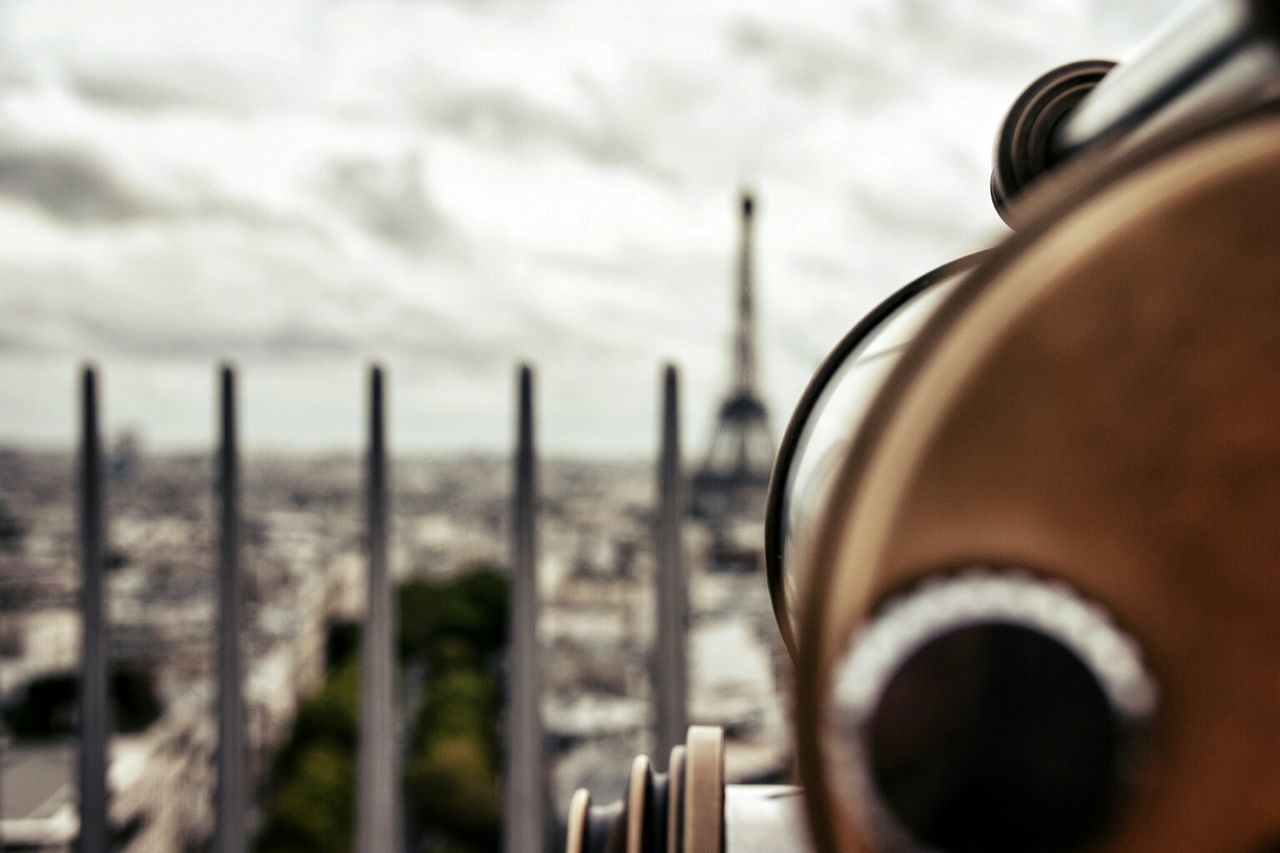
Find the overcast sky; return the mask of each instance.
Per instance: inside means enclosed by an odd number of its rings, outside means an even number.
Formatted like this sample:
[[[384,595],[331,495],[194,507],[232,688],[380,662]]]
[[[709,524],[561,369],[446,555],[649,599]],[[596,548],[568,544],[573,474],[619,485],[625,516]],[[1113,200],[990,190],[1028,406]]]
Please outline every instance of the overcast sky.
[[[152,446],[202,447],[212,436],[213,367],[227,357],[243,366],[244,441],[251,447],[347,448],[360,442],[363,369],[372,357],[390,366],[393,444],[401,450],[502,449],[509,443],[513,364],[526,358],[538,367],[540,441],[554,452],[581,454],[648,453],[654,445],[658,364],[669,358],[683,367],[688,454],[701,454],[727,373],[738,185],[759,191],[758,294],[762,385],[778,431],[820,357],[866,309],[909,278],[1002,235],[987,194],[992,138],[1009,102],[1038,73],[1075,58],[1119,58],[1175,5],[1173,0],[898,0],[678,2],[269,2],[69,2],[0,0],[0,442],[72,443],[75,365],[87,357],[103,366],[108,426],[138,425]]]

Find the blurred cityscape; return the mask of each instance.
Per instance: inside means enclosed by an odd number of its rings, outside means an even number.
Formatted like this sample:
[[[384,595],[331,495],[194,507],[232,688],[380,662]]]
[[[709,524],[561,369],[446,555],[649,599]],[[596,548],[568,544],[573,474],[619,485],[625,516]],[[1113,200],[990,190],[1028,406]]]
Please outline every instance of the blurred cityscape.
[[[637,446],[646,429],[631,376],[674,353],[684,368],[692,408],[715,423],[683,456],[679,561],[657,542],[662,503],[655,460],[543,458],[538,464],[536,645],[549,824],[564,818],[572,791],[583,786],[602,804],[620,796],[634,754],[666,763],[656,707],[659,609],[659,577],[687,582],[689,596],[661,613],[687,613],[687,720],[725,728],[727,781],[777,781],[789,775],[784,656],[761,566],[763,499],[775,446],[764,398],[792,398],[837,334],[925,260],[951,257],[999,224],[983,192],[990,173],[989,135],[1020,82],[1059,59],[1114,52],[1172,0],[1119,4],[1034,1],[990,13],[968,4],[682,4],[623,13],[582,0],[542,4],[218,4],[0,3],[0,347],[0,817],[0,850],[72,850],[78,832],[77,737],[84,584],[72,433],[56,384],[86,354],[120,369],[112,416],[139,428],[109,436],[105,488],[105,579],[111,730],[107,770],[113,850],[202,851],[215,847],[219,586],[217,461],[212,450],[174,451],[204,435],[196,372],[230,352],[262,383],[250,409],[290,453],[242,455],[240,546],[246,599],[240,629],[249,811],[243,835],[256,850],[324,850],[287,836],[285,767],[302,766],[303,722],[342,741],[337,772],[322,750],[308,772],[337,784],[300,795],[303,822],[334,849],[350,849],[351,788],[357,630],[365,615],[371,561],[361,455],[300,449],[347,445],[333,376],[371,352],[405,365],[405,399],[449,401],[437,424],[414,417],[417,447],[495,447],[505,431],[490,384],[518,358],[530,357],[572,395],[560,413],[564,445],[599,455]],[[443,813],[487,803],[457,837],[409,832],[407,849],[490,850],[499,823],[504,636],[457,639],[447,626],[405,624],[416,603],[477,577],[529,576],[512,568],[513,464],[505,454],[393,458],[389,566],[399,594],[399,732],[406,777],[435,778]],[[720,323],[729,241],[718,212],[725,188],[745,179],[770,185],[765,278],[785,285],[758,305],[752,287],[751,197],[743,195],[732,330]],[[434,694],[478,734],[482,785],[454,790],[466,764],[413,764]],[[502,621],[485,586],[479,630]],[[770,369],[756,362],[766,308]],[[451,666],[467,676],[432,693]],[[422,809],[404,785],[408,822]]]
[[[544,772],[536,751],[519,767],[517,735],[499,738],[495,717],[503,692],[509,717],[541,702],[529,738],[542,738],[548,778],[530,787],[550,790],[551,815],[565,815],[573,791],[583,786],[605,798],[622,794],[632,755],[667,751],[689,722],[721,726],[727,736],[726,773],[730,781],[779,781],[787,766],[778,680],[783,655],[761,566],[764,508],[773,448],[765,404],[757,390],[753,197],[745,190],[739,199],[740,239],[733,288],[735,324],[730,350],[731,378],[704,461],[688,474],[679,470],[678,375],[666,371],[660,464],[545,459],[539,466],[534,564],[511,570],[537,583],[534,609],[510,605],[512,635],[506,673],[494,672],[507,607],[474,583],[471,590],[428,585],[460,575],[496,577],[511,557],[518,492],[509,459],[482,456],[396,459],[391,465],[389,572],[399,589],[399,621],[398,658],[402,685],[398,722],[409,849],[439,849],[440,828],[422,815],[450,801],[470,817],[442,819],[469,849],[491,849],[499,836],[497,758],[505,746],[512,775],[533,780]],[[315,761],[350,770],[357,691],[375,689],[359,679],[349,654],[362,628],[381,633],[386,623],[374,621],[372,527],[365,528],[364,459],[354,455],[251,457],[242,466],[239,549],[245,570],[244,618],[221,626],[218,616],[217,490],[214,455],[149,454],[139,433],[117,435],[105,458],[107,688],[116,732],[107,747],[107,822],[118,850],[202,850],[235,814],[213,814],[219,734],[215,661],[221,629],[240,634],[242,712],[218,710],[244,719],[251,835],[260,824],[257,850],[312,849],[327,825],[308,815],[288,814],[290,780],[297,801],[330,797],[343,813],[351,806],[349,772],[316,770]],[[74,735],[82,650],[82,603],[96,613],[95,599],[84,593],[74,456],[9,447],[0,451],[0,714],[5,730],[0,769],[0,845],[5,849],[69,849],[81,830]],[[537,835],[546,817],[520,806],[506,815],[506,831]],[[527,370],[521,386],[520,433],[532,436],[532,399]],[[335,712],[321,725],[303,703],[331,699]],[[677,538],[674,557],[660,558],[659,537]],[[325,729],[338,748],[310,753]],[[512,673],[541,688],[519,695]],[[514,581],[503,602],[534,589]],[[350,821],[341,821],[327,840],[350,833]],[[470,609],[459,625],[449,612]]]
[[[119,435],[109,454],[107,584],[117,731],[110,744],[111,821],[123,850],[200,850],[211,836],[216,730],[214,717],[215,517],[213,461],[209,455],[150,455],[136,434]],[[586,462],[550,459],[542,463],[539,526],[540,641],[543,677],[543,708],[555,814],[562,815],[574,788],[586,786],[606,799],[622,792],[631,755],[652,751],[649,653],[654,636],[654,469],[650,462]],[[325,676],[329,628],[360,619],[365,602],[360,458],[352,456],[249,457],[244,464],[244,559],[248,581],[245,629],[245,686],[250,786],[261,799],[274,752],[286,736],[300,701],[318,688]],[[65,850],[76,829],[75,751],[69,699],[61,706],[66,718],[34,725],[18,716],[23,704],[75,680],[79,658],[78,559],[72,454],[10,448],[0,451],[0,695],[6,721],[0,794],[4,849],[38,849],[42,838]],[[690,720],[725,726],[729,734],[728,775],[737,780],[780,778],[787,764],[777,678],[781,652],[763,577],[752,562],[724,547],[707,523],[692,521],[685,526],[690,583]],[[509,459],[479,457],[398,459],[394,465],[391,568],[395,579],[450,577],[476,566],[505,564],[510,487]]]

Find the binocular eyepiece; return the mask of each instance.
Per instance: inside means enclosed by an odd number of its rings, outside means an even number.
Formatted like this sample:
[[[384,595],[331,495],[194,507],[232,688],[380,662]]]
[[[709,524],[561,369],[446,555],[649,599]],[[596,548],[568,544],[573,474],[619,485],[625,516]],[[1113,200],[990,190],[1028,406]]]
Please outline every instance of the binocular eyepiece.
[[[598,812],[576,798],[568,850],[679,851],[813,850],[822,853],[893,851],[1271,851],[1280,835],[1280,619],[1280,576],[1273,564],[1280,547],[1280,287],[1280,204],[1280,55],[1273,3],[1212,0],[1160,32],[1146,52],[1125,65],[1093,60],[1066,65],[1037,79],[1015,102],[999,132],[990,194],[1016,232],[994,248],[948,263],[899,289],[853,327],[814,373],[779,444],[766,507],[764,557],[775,616],[794,666],[793,729],[800,789],[723,785],[723,771],[692,772],[693,736],[664,779],[638,763],[625,806]],[[691,844],[690,813],[719,827]],[[722,791],[689,807],[693,787]]]
[[[868,815],[871,834],[887,849],[928,849],[954,851],[1055,851],[1072,849],[1104,823],[1125,775],[1125,766],[1155,708],[1156,689],[1135,645],[1102,610],[1059,582],[1051,584],[1020,572],[972,570],[959,574],[936,576],[886,603],[862,628],[834,675],[834,718],[852,800]]]

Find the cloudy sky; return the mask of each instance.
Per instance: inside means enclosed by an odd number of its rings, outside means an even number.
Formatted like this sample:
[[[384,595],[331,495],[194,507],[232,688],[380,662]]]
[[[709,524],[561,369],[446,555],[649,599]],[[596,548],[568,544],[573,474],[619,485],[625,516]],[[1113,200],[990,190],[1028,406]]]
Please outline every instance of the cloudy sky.
[[[244,441],[252,448],[333,448],[359,443],[364,366],[375,357],[391,368],[394,444],[402,450],[501,449],[509,443],[513,364],[527,358],[539,368],[540,440],[554,452],[595,455],[648,453],[654,444],[656,380],[663,359],[682,365],[686,395],[685,442],[694,456],[704,447],[716,398],[726,381],[738,185],[759,190],[758,291],[762,383],[778,429],[819,358],[860,314],[906,279],[1001,236],[987,197],[991,142],[1008,103],[1039,72],[1078,57],[1122,58],[1175,0],[740,0],[408,2],[114,0],[110,3],[0,0],[0,441],[62,445],[72,442],[75,365],[89,357],[104,368],[109,426],[139,425],[152,446],[198,447],[211,440],[213,365],[227,357],[243,366]]]

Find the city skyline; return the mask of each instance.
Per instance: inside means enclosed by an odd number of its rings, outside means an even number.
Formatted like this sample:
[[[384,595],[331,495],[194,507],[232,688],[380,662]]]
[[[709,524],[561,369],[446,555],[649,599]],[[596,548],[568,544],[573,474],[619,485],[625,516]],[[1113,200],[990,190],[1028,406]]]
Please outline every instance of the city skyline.
[[[215,363],[230,357],[242,366],[245,448],[324,450],[359,446],[363,372],[371,358],[388,364],[393,451],[503,450],[509,445],[514,364],[525,359],[538,367],[540,443],[552,454],[650,456],[657,443],[658,370],[667,359],[681,366],[688,401],[683,436],[692,458],[703,451],[728,376],[737,188],[750,184],[760,197],[758,249],[761,379],[777,432],[819,358],[863,311],[908,279],[1003,233],[985,195],[991,142],[1008,103],[1037,74],[1066,59],[1119,55],[1174,5],[1168,0],[1124,5],[1048,0],[991,7],[937,2],[833,4],[667,4],[637,12],[571,0],[538,4],[323,4],[306,0],[278,6],[127,3],[105,10],[76,3],[9,3],[0,4],[0,314],[0,441],[64,446],[72,442],[75,366],[88,357],[102,368],[107,429],[137,426],[151,447],[197,449],[212,443]]]

